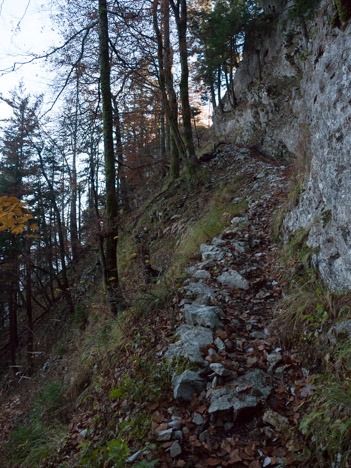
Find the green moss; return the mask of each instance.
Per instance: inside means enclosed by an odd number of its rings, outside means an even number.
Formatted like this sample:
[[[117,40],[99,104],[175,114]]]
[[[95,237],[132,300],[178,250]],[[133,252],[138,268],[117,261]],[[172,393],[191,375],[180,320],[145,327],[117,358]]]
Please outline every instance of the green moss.
[[[273,235],[276,241],[280,240],[282,232],[283,223],[286,216],[290,211],[298,205],[300,198],[304,191],[304,187],[302,183],[298,183],[289,193],[287,198],[284,204],[274,213],[272,226],[273,228]]]
[[[176,359],[173,359],[171,363],[170,364],[174,371],[176,375],[181,375],[184,371],[189,370],[196,372],[200,369],[198,365],[197,364],[192,362],[187,358],[183,356]]]
[[[325,228],[331,220],[332,218],[332,214],[331,210],[324,210],[322,213],[322,219],[323,227]]]
[[[349,21],[351,18],[351,4],[349,0],[334,0],[337,11],[338,16],[341,22],[341,23],[345,23]]]
[[[283,249],[283,253],[285,262],[290,264],[290,266],[296,265],[294,269],[302,267],[308,270],[311,266],[311,260],[312,254],[316,252],[307,246],[306,241],[307,241],[310,228],[301,228],[295,232]]]
[[[321,0],[296,0],[294,5],[293,7],[289,9],[289,17],[292,18],[305,17],[310,18],[313,14],[314,12]]]

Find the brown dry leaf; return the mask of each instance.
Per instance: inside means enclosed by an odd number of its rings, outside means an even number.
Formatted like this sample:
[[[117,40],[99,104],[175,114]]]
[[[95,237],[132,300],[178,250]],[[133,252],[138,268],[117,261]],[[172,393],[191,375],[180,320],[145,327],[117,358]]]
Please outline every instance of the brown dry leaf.
[[[152,420],[158,423],[161,423],[162,420],[164,420],[164,416],[163,414],[159,414],[155,416],[154,415],[152,419],[154,419]]]
[[[256,449],[255,451],[255,447],[254,445],[250,447],[245,447],[244,452],[249,456],[254,456]]]
[[[227,332],[223,330],[222,330],[218,332],[217,331],[216,335],[223,340],[227,339],[228,337]]]
[[[229,440],[227,439],[223,439],[221,444],[221,448],[227,452],[229,453],[232,449],[231,443],[230,442],[230,438]]]
[[[261,463],[257,460],[255,460],[251,462],[249,466],[249,468],[261,468]]]
[[[240,452],[240,455],[243,460],[247,460],[249,461],[253,460],[253,455],[249,455],[246,453],[246,449],[244,449],[244,450]]]
[[[207,465],[210,466],[217,466],[221,464],[221,460],[220,460],[217,458],[215,458],[211,457],[206,460]]]
[[[156,403],[154,403],[147,406],[148,409],[152,411],[156,410],[158,408],[159,404],[158,402]]]
[[[257,363],[258,360],[257,357],[249,357],[247,360],[247,365],[250,366],[251,366]]]
[[[153,421],[151,421],[151,430],[153,431],[157,428],[158,424],[157,422]]]
[[[165,443],[161,444],[162,447],[166,449],[167,448],[171,446],[174,442],[175,441],[170,441],[166,442],[163,442]]]
[[[243,461],[239,454],[239,449],[236,449],[230,453],[229,460],[230,463],[235,463]]]
[[[273,457],[278,457],[282,458],[286,456],[286,449],[283,447],[279,447],[275,449],[274,449],[272,453],[275,456]]]
[[[297,425],[299,421],[300,417],[300,414],[298,413],[294,413],[291,419],[292,419],[293,422]]]
[[[181,468],[183,468],[184,467],[186,462],[183,460],[178,460],[175,466]]]
[[[166,423],[167,422],[163,423],[158,426],[157,426],[156,430],[158,431],[162,431],[167,429],[168,428],[168,424]]]
[[[196,412],[198,412],[198,413],[202,414],[207,410],[207,406],[205,405],[203,405],[201,406],[197,408],[196,407]]]

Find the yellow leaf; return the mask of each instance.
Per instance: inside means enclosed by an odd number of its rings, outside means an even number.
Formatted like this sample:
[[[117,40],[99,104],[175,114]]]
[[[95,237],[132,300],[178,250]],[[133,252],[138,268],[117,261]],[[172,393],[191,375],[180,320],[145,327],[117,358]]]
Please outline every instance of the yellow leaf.
[[[116,279],[116,277],[111,277],[107,280],[112,281]]]
[[[115,240],[119,238],[119,236],[114,236],[114,238]]]
[[[19,234],[23,232],[25,223],[29,220],[33,218],[28,209],[24,208],[25,204],[24,202],[20,202],[17,197],[0,197],[0,231],[9,230],[14,234]]]
[[[11,228],[11,232],[14,234],[19,234],[23,232],[24,228],[24,226],[22,225],[17,225],[12,227]]]
[[[39,228],[40,227],[36,224],[31,224],[30,227],[32,230],[38,230]]]

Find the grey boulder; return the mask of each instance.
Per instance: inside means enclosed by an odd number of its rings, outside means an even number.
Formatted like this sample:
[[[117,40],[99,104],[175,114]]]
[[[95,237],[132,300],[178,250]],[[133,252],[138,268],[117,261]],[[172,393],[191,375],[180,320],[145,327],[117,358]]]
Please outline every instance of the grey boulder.
[[[173,391],[175,399],[182,399],[187,401],[191,401],[193,393],[199,393],[205,385],[204,379],[200,376],[200,372],[197,372],[189,370],[185,370],[181,375],[174,376],[172,380],[172,384],[174,389]]]
[[[198,304],[193,303],[184,305],[185,318],[187,323],[193,325],[197,324],[214,329],[221,323],[219,319],[223,314],[222,309],[217,306],[210,306]]]
[[[213,343],[213,335],[210,329],[200,326],[193,326],[184,324],[178,327],[176,332],[183,344],[187,344],[190,343],[195,344],[201,348],[202,348],[209,344]]]
[[[189,284],[183,287],[183,291],[185,292],[187,296],[194,297],[198,300],[201,299],[210,300],[214,298],[215,296],[215,291],[210,287],[206,285],[201,282],[190,282]]]
[[[218,261],[222,260],[224,256],[224,252],[216,246],[204,244],[200,244],[200,251],[202,258],[203,261],[211,260],[215,260]]]
[[[217,279],[222,285],[231,287],[235,287],[241,289],[247,289],[249,286],[249,282],[241,275],[235,270],[231,270],[230,272],[226,272],[219,276]]]
[[[255,369],[240,377],[233,382],[237,385],[235,386],[226,386],[212,391],[210,397],[211,404],[208,410],[210,414],[225,411],[232,411],[234,420],[243,414],[248,413],[259,406],[269,395],[272,389],[271,382],[269,376],[260,369]]]
[[[170,344],[164,356],[166,360],[171,361],[183,357],[187,359],[191,362],[199,365],[206,366],[209,364],[205,361],[202,355],[200,347],[197,343],[191,342],[183,343],[182,341],[178,341],[178,342]]]

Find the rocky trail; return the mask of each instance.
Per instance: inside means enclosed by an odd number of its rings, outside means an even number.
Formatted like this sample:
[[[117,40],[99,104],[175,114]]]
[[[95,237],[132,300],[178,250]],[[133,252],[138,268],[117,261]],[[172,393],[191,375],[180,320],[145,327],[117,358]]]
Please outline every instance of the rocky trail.
[[[187,269],[188,278],[184,283],[179,309],[183,322],[176,330],[176,341],[169,346],[164,355],[168,360],[185,358],[191,364],[181,374],[173,377],[174,399],[157,408],[153,415],[153,429],[157,443],[163,447],[162,466],[193,467],[241,467],[298,466],[295,453],[299,451],[298,442],[299,409],[312,390],[308,371],[302,368],[298,359],[280,347],[272,323],[274,309],[282,294],[281,275],[276,266],[277,247],[272,239],[271,228],[272,217],[287,190],[288,169],[254,159],[247,149],[236,149],[235,157],[247,182],[236,202],[246,199],[248,208],[245,216],[233,218],[230,227],[208,244],[200,245],[201,261]],[[227,146],[222,151],[233,152],[233,147]]]
[[[200,246],[199,260],[187,269],[186,278],[178,292],[179,301],[176,305],[176,329],[168,309],[156,316],[151,316],[146,328],[149,338],[150,365],[156,376],[160,365],[168,367],[165,394],[139,400],[129,397],[137,380],[124,384],[124,376],[133,375],[136,351],[142,363],[144,347],[127,348],[112,362],[116,349],[112,347],[105,367],[98,381],[100,386],[88,386],[81,395],[87,394],[95,404],[79,403],[70,416],[70,423],[64,441],[55,448],[51,457],[39,466],[106,466],[99,462],[99,448],[106,439],[105,431],[109,430],[109,439],[115,439],[122,425],[133,427],[133,421],[139,411],[145,421],[145,432],[128,440],[133,448],[114,466],[154,466],[144,460],[158,460],[156,467],[252,467],[308,467],[298,462],[298,455],[304,449],[303,438],[299,432],[301,406],[313,391],[312,378],[291,350],[284,349],[272,319],[281,298],[286,275],[278,265],[279,248],[272,239],[272,216],[285,200],[290,176],[289,169],[266,159],[252,150],[228,144],[221,146],[207,162],[210,178],[203,188],[205,193],[215,190],[221,184],[229,184],[237,179],[239,189],[229,189],[233,204],[243,207],[242,211],[219,236]],[[44,382],[51,377],[70,380],[71,353],[64,356],[52,356],[50,372],[42,371],[19,392],[13,392],[2,406],[0,447],[5,446],[15,421],[25,418],[29,392],[34,393],[45,386]],[[96,443],[96,458],[91,460],[84,450]],[[173,398],[169,391],[169,375],[176,367],[177,373],[172,380]],[[110,394],[123,388],[123,397],[111,398]],[[192,217],[194,200],[187,200]],[[78,354],[82,352],[74,342],[67,346],[76,346]],[[126,344],[134,338],[126,336]],[[177,301],[175,293],[170,300]]]

